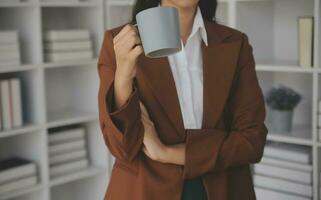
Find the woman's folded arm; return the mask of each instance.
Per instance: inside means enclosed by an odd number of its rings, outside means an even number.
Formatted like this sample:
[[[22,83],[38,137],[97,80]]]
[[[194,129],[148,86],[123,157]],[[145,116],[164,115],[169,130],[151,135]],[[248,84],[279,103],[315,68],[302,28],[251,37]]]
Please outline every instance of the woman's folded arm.
[[[243,34],[243,43],[240,56],[238,74],[235,80],[234,88],[232,88],[229,100],[227,106],[232,119],[229,131],[221,129],[187,129],[187,139],[184,147],[173,149],[179,151],[185,150],[185,162],[183,167],[183,179],[188,179],[196,177],[209,172],[213,172],[226,169],[230,167],[259,162],[262,156],[268,131],[264,123],[265,117],[265,106],[263,94],[259,85],[255,69],[255,64],[252,52],[252,48],[248,41],[247,35]],[[176,155],[183,155],[181,152]]]
[[[140,150],[143,143],[144,128],[141,119],[141,112],[139,102],[139,97],[137,88],[134,85],[131,93],[126,102],[118,107],[116,106],[115,101],[114,88],[115,90],[115,73],[116,69],[115,54],[113,48],[113,37],[110,31],[106,31],[98,60],[97,67],[100,81],[99,85],[98,98],[99,118],[100,126],[105,142],[112,155],[121,160],[130,162],[134,160]]]

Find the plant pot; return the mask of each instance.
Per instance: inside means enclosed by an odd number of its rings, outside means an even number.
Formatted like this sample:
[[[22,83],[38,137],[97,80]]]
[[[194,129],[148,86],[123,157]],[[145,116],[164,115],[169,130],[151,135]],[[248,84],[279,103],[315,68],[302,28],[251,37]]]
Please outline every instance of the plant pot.
[[[269,117],[270,129],[271,131],[279,133],[287,133],[291,132],[292,126],[293,110],[282,110],[270,109]]]

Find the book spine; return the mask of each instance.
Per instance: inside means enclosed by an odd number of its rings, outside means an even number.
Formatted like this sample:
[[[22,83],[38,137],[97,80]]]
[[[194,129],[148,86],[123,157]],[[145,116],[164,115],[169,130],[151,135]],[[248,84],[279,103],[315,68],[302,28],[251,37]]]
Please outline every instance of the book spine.
[[[21,88],[20,79],[18,78],[12,78],[11,80],[10,78],[12,90],[12,95],[13,113],[13,126],[16,127],[20,127],[23,125],[22,112],[22,107],[21,92]]]
[[[299,171],[295,170],[278,167],[266,165],[266,164],[259,163],[254,165],[254,171],[255,173],[267,176],[282,178],[287,179],[285,180],[295,181],[301,183],[308,184],[312,184],[312,173]]]
[[[254,185],[257,186],[270,189],[275,190],[282,192],[286,192],[291,193],[297,195],[302,195],[308,197],[312,197],[312,186],[310,185],[303,184],[299,183],[295,183],[291,181],[288,181],[281,179],[254,174],[253,177]]]
[[[5,79],[0,81],[1,91],[1,105],[3,124],[3,129],[6,130],[12,128],[12,123],[11,121],[12,119],[11,114],[12,116],[11,109],[11,104],[9,92],[9,83],[8,79]]]

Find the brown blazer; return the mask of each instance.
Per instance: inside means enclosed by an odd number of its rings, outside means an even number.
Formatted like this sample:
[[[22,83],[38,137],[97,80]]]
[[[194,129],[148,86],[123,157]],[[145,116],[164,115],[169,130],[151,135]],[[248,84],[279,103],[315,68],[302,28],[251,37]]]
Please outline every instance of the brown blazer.
[[[204,106],[202,129],[184,129],[178,98],[167,57],[161,58],[148,58],[143,54],[139,55],[137,73],[134,83],[134,89],[127,102],[117,110],[113,110],[113,83],[116,64],[112,39],[121,29],[124,25],[105,31],[104,39],[101,48],[97,66],[100,82],[98,98],[100,127],[107,147],[116,160],[112,170],[111,178],[106,191],[104,200],[180,200],[183,186],[183,180],[201,176],[208,196],[208,200],[251,200],[256,199],[250,169],[250,164],[259,162],[262,156],[268,131],[264,123],[265,117],[265,104],[263,95],[257,78],[252,50],[247,35],[235,29],[213,22],[205,21],[205,26],[208,36],[208,47],[202,42],[204,82]],[[146,106],[162,142],[167,145],[182,143],[186,143],[186,161],[185,165],[166,164],[152,160],[142,152],[144,128],[140,120],[141,112],[139,104],[139,99]]]

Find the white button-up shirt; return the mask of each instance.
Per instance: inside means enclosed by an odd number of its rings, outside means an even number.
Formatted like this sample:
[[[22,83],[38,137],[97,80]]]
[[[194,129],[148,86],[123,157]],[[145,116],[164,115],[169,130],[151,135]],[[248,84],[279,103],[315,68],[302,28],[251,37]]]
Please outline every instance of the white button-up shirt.
[[[168,56],[169,61],[176,87],[179,99],[185,129],[197,129],[201,128],[202,124],[203,106],[203,65],[201,43],[203,39],[205,45],[208,45],[207,40],[207,36],[200,8],[197,5],[197,10],[194,18],[192,30],[189,36],[185,45],[185,47],[182,42],[182,50],[174,54]]]

